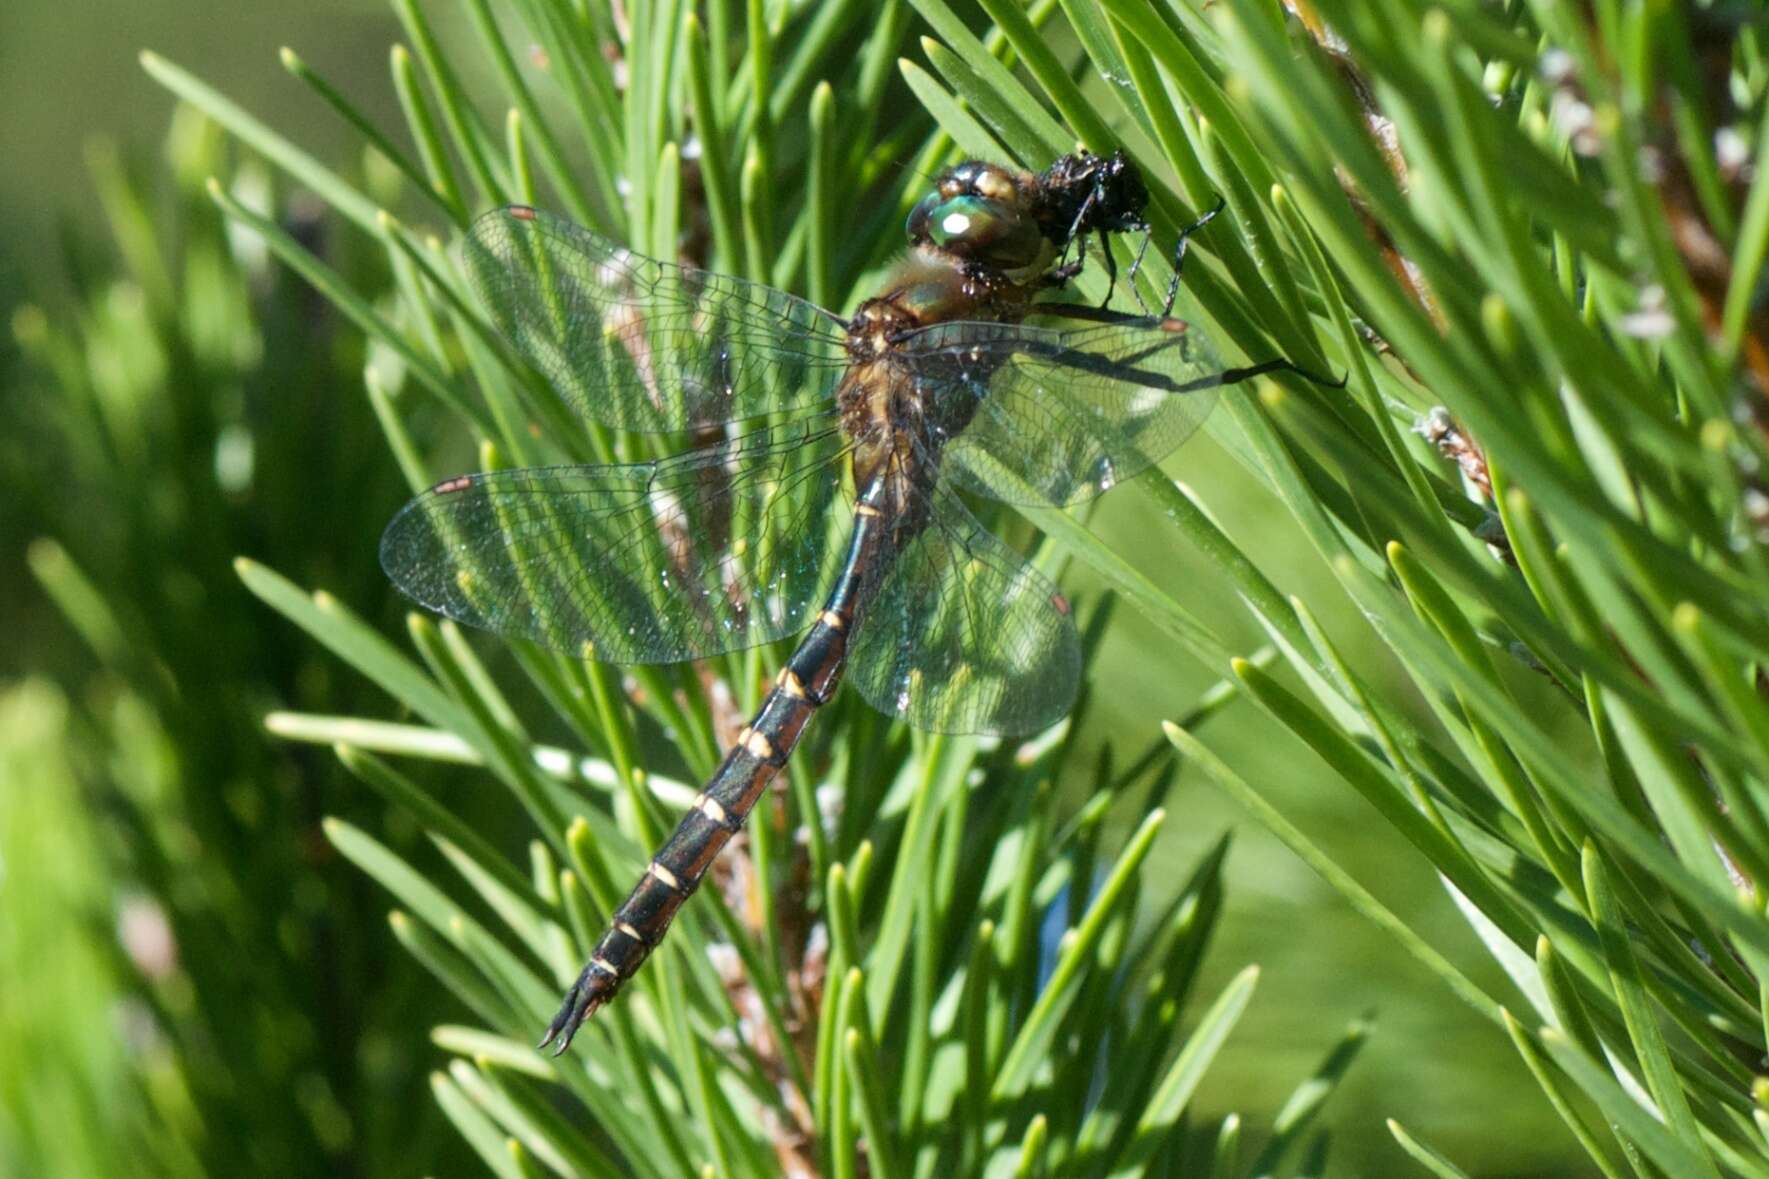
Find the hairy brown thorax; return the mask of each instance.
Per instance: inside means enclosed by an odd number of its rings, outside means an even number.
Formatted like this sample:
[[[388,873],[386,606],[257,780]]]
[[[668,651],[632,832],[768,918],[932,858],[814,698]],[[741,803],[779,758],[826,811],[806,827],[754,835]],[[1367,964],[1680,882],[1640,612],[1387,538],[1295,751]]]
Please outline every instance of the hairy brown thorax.
[[[854,481],[861,490],[882,473],[905,483],[900,491],[886,493],[894,505],[916,482],[933,474],[919,469],[919,464],[939,461],[940,435],[924,428],[924,393],[895,356],[905,334],[935,324],[966,320],[1016,322],[1025,315],[1037,288],[977,273],[962,257],[931,244],[920,244],[904,256],[888,274],[881,294],[862,303],[850,320],[847,348],[852,365],[836,393],[844,431],[855,440]]]

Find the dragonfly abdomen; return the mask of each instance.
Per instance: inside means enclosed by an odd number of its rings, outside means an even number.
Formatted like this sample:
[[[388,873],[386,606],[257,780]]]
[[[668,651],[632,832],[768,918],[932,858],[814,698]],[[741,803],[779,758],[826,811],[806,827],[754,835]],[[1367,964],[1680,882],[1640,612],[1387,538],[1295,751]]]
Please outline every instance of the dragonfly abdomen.
[[[855,527],[845,566],[820,615],[781,671],[766,699],[619,908],[539,1045],[543,1047],[559,1038],[558,1054],[565,1051],[582,1022],[613,997],[665,935],[672,920],[787,761],[816,710],[830,699],[839,683],[869,572],[886,531],[875,501],[883,488],[881,479],[857,502]]]

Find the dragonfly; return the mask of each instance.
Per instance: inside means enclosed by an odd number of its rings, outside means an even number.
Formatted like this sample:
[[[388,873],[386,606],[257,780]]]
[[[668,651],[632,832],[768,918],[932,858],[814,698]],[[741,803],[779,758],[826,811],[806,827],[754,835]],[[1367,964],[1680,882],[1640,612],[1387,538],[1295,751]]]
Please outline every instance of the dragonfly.
[[[1157,462],[1199,428],[1221,387],[1296,366],[1285,360],[1225,369],[1207,340],[1169,312],[1136,315],[1050,298],[1082,268],[1086,237],[1146,229],[1147,190],[1130,160],[1080,153],[1035,174],[971,160],[945,171],[907,219],[910,249],[848,317],[768,285],[650,258],[568,221],[519,204],[483,214],[464,235],[464,269],[493,325],[578,413],[621,431],[711,433],[717,440],[656,461],[504,470],[448,478],[412,500],[392,519],[380,543],[381,564],[398,588],[422,606],[462,623],[609,663],[658,663],[706,658],[802,634],[763,702],[617,911],[539,1044],[565,1052],[581,1025],[634,975],[844,679],[873,707],[927,731],[1012,736],[1044,731],[1072,708],[1082,662],[1071,606],[1049,579],[979,522],[966,497],[1065,507],[1099,494]]]

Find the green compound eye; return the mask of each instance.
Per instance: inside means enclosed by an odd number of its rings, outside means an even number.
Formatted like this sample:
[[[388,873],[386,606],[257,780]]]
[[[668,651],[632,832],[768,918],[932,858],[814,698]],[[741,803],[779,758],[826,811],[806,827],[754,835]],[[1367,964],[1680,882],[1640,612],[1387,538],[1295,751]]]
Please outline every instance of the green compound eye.
[[[963,196],[940,203],[930,212],[928,228],[931,239],[944,247],[962,246],[967,243],[985,243],[995,235],[997,226],[1004,220],[1002,207],[997,203],[979,197]]]
[[[924,199],[912,211],[906,228],[912,241],[931,243],[960,256],[1002,267],[1016,267],[1036,264],[1040,250],[1041,237],[1036,225],[1022,219],[1004,203],[972,195],[959,196],[943,200],[936,195]]]
[[[936,193],[924,198],[913,207],[907,219],[905,228],[907,235],[912,243],[919,244],[930,240],[929,225],[934,211],[942,201]]]

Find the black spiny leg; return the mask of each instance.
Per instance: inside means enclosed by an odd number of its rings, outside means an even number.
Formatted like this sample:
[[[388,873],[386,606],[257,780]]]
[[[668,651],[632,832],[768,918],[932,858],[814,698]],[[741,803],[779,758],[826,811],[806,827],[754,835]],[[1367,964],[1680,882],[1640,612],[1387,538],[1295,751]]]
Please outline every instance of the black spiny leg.
[[[1107,230],[1102,227],[1097,230],[1100,246],[1100,251],[1103,258],[1108,278],[1108,286],[1106,294],[1100,305],[1103,309],[1108,306],[1114,292],[1117,279],[1117,270],[1115,257],[1112,251]]]
[[[1184,393],[1237,384],[1270,373],[1289,372],[1322,387],[1344,388],[1349,375],[1334,379],[1325,377],[1286,359],[1276,359],[1241,368],[1232,368],[1184,383],[1175,382],[1164,375],[1136,368],[1138,357],[1110,360],[1086,353],[1064,349],[1046,356],[1075,367],[1170,393]],[[1180,232],[1173,259],[1173,274],[1161,316],[1144,315],[1140,316],[1089,305],[1053,302],[1034,304],[1032,314],[1098,323],[1142,326],[1170,331],[1176,338],[1188,329],[1185,322],[1170,317],[1182,274],[1189,237],[1206,225],[1225,208],[1226,200],[1219,195],[1215,204]],[[1147,237],[1127,275],[1140,305],[1141,298],[1134,285],[1134,276],[1149,242]]]
[[[1152,227],[1145,222],[1141,224],[1143,235],[1135,257],[1127,272],[1126,278],[1139,307],[1146,316],[1151,314],[1136,285],[1136,279],[1152,238]]]
[[[1189,238],[1193,233],[1201,229],[1217,216],[1225,208],[1226,200],[1219,195],[1215,204],[1192,223],[1180,231],[1173,260],[1173,271],[1160,319],[1170,316],[1180,284]]]
[[[1086,236],[1082,228],[1100,196],[1098,184],[1088,193],[1077,210],[1065,237],[1065,243],[1074,242],[1077,246],[1077,258],[1074,272],[1078,273],[1085,259]]]
[[[1085,262],[1084,249],[1076,259],[1053,268],[1038,280],[1042,287],[1054,289],[1063,286],[1081,272]]]
[[[1039,313],[1060,315],[1099,322],[1130,322],[1140,318],[1153,323],[1169,319],[1181,280],[1190,236],[1205,226],[1226,207],[1226,200],[1219,196],[1213,206],[1180,231],[1173,258],[1173,272],[1161,312],[1153,315],[1134,283],[1153,235],[1145,223],[1141,226],[1146,232],[1126,276],[1143,315],[1137,316],[1107,310],[1117,279],[1116,262],[1109,245],[1109,231],[1102,226],[1098,231],[1108,277],[1107,297],[1092,314],[1081,312],[1075,304],[1039,304]],[[1073,238],[1078,244],[1078,259],[1052,270],[1046,277],[1046,285],[1057,287],[1078,274],[1084,261],[1086,234]]]

